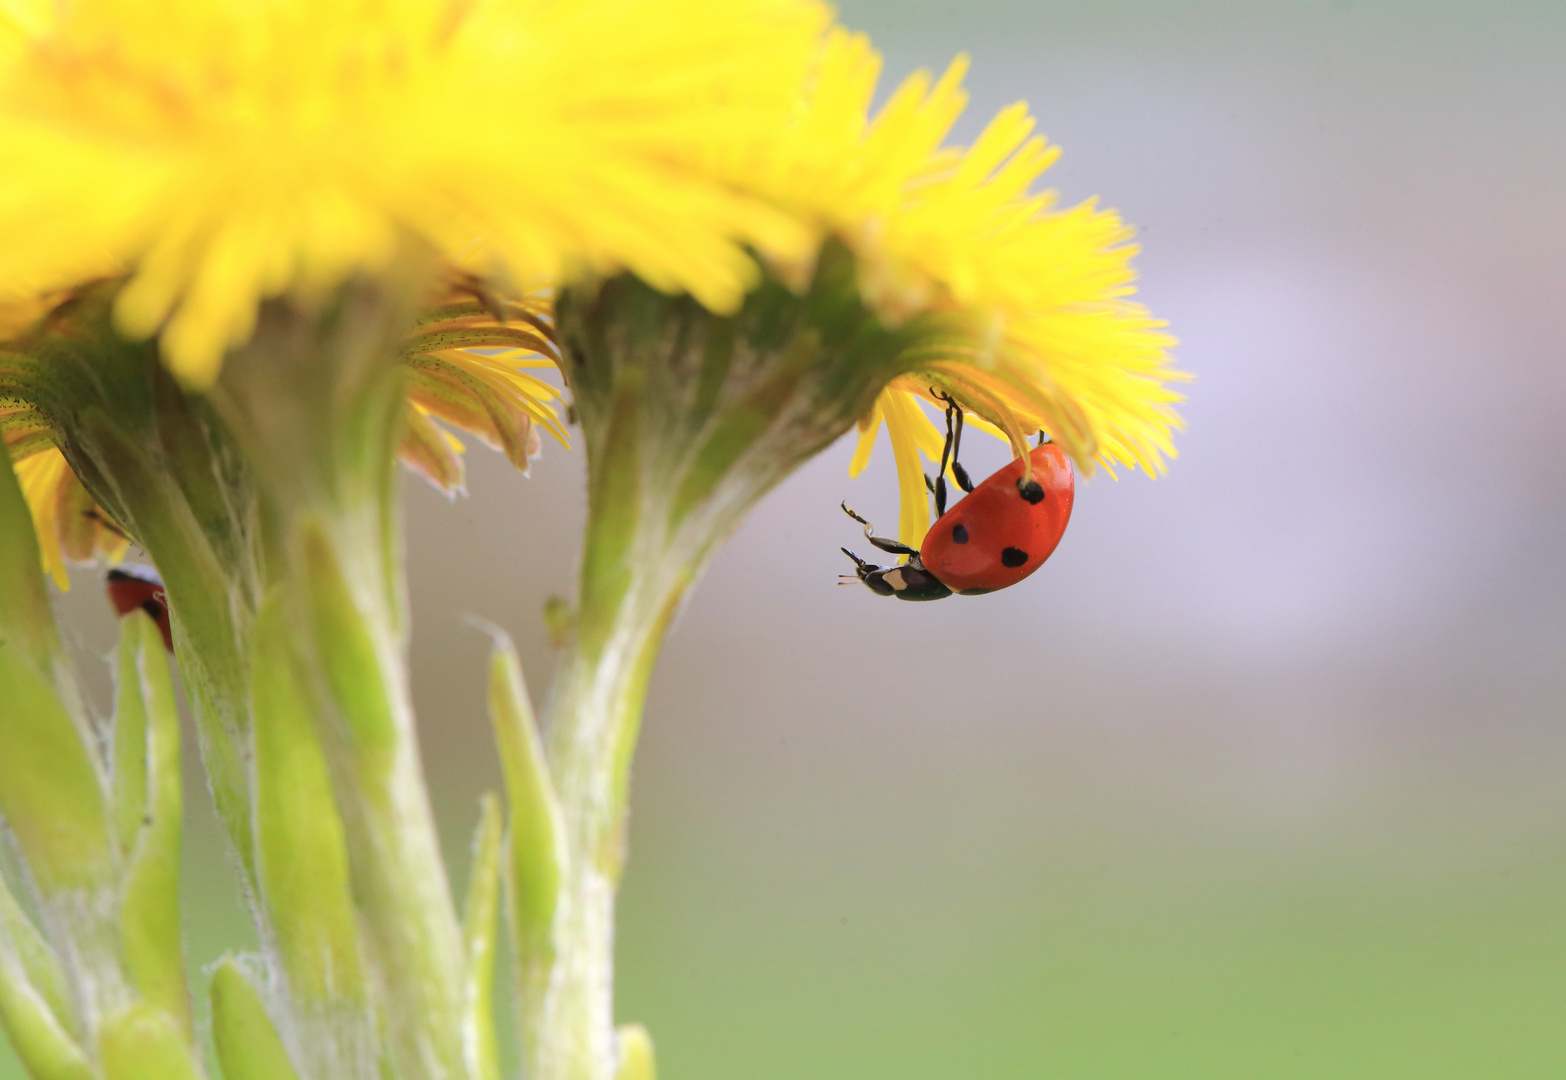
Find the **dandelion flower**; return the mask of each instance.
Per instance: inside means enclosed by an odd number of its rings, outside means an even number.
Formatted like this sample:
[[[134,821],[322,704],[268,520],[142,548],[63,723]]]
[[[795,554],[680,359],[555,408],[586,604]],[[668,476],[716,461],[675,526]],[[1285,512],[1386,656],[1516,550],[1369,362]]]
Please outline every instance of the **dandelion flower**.
[[[948,394],[988,430],[1005,438],[1022,455],[1029,433],[1046,430],[1088,472],[1095,464],[1136,466],[1157,474],[1174,451],[1170,435],[1181,423],[1173,407],[1182,397],[1167,385],[1187,377],[1171,367],[1163,325],[1133,300],[1132,233],[1116,214],[1089,202],[1061,209],[1053,193],[1031,193],[1031,185],[1059,154],[1033,131],[1034,122],[1023,104],[1003,109],[967,150],[942,145],[967,101],[960,84],[967,62],[959,58],[938,81],[921,72],[907,79],[872,119],[868,113],[881,62],[864,37],[835,30],[825,41],[812,85],[788,128],[755,141],[735,158],[735,177],[844,242],[856,255],[861,292],[890,323],[933,314],[945,320],[950,331],[913,361],[913,372],[891,382],[862,422],[852,472],[862,470],[883,421],[892,441],[903,499],[899,536],[916,547],[928,526],[929,512],[919,453],[938,461],[942,439],[920,402]],[[799,279],[809,267],[782,253],[768,253],[784,274]]]
[[[733,308],[757,275],[745,243],[799,254],[808,237],[789,217],[695,168],[745,129],[775,127],[788,115],[826,16],[822,7],[797,0],[593,0],[460,4],[444,0],[287,0],[259,5],[248,0],[83,0],[58,7],[10,0],[0,12],[0,136],[8,155],[0,183],[0,296],[32,293],[111,273],[130,275],[115,307],[119,329],[135,339],[158,334],[168,366],[190,387],[210,385],[226,350],[250,337],[259,301],[272,296],[317,297],[349,277],[382,275],[411,248],[527,287],[578,272],[629,270],[659,287],[690,292],[715,309]]]
[[[503,301],[458,290],[427,306],[402,350],[406,405],[398,456],[405,465],[450,495],[464,490],[463,444],[445,425],[471,435],[525,471],[539,453],[541,429],[566,446],[570,439],[554,408],[560,392],[528,370],[553,366],[548,303],[538,299]],[[0,439],[12,459],[37,532],[44,567],[61,590],[69,589],[67,562],[120,561],[130,543],[126,533],[91,497],[58,447],[68,441],[44,412],[20,398],[0,398]],[[34,362],[28,352],[55,330],[46,320],[68,296],[48,293],[0,305],[0,368]],[[0,387],[9,380],[0,371]],[[68,324],[70,315],[55,316]]]

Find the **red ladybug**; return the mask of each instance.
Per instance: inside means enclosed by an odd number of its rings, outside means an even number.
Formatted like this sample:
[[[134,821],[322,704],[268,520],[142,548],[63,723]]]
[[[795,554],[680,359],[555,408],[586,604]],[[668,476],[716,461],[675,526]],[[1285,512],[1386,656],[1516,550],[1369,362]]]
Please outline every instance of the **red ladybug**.
[[[869,522],[844,505],[845,512],[865,526],[865,537],[880,550],[909,557],[903,565],[885,568],[868,563],[847,549],[842,549],[856,564],[856,577],[877,594],[913,601],[941,599],[955,592],[967,595],[983,594],[1012,585],[1032,574],[1055,550],[1069,521],[1074,498],[1074,476],[1069,460],[1059,447],[1045,441],[1028,453],[1033,479],[1025,480],[1024,460],[1019,457],[974,487],[954,458],[962,430],[962,412],[947,398],[947,439],[939,477],[929,484],[934,491],[938,518],[918,550],[873,534]],[[945,474],[949,458],[954,476],[967,495],[947,512]]]
[[[137,610],[145,611],[158,626],[167,649],[173,651],[171,625],[164,585],[158,574],[150,568],[126,564],[108,572],[106,584],[108,595],[118,615],[123,616]]]

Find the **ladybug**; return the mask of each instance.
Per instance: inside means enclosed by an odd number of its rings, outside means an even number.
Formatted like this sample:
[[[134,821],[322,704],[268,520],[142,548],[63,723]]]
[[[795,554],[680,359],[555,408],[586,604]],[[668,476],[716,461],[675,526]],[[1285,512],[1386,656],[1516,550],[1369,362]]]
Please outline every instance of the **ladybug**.
[[[912,601],[936,600],[958,593],[977,596],[1015,584],[1036,571],[1055,550],[1068,524],[1074,500],[1074,476],[1071,465],[1061,448],[1042,437],[1026,458],[1033,475],[1028,479],[1024,459],[1017,458],[975,486],[955,459],[962,432],[962,410],[947,396],[946,401],[947,436],[939,475],[928,483],[934,494],[938,518],[918,550],[873,534],[870,523],[845,505],[844,511],[863,526],[867,540],[882,551],[909,557],[906,564],[885,568],[866,562],[846,548],[841,549],[855,562],[855,576],[876,594]],[[947,511],[945,474],[948,462],[966,496]]]
[[[108,572],[106,582],[107,593],[118,615],[123,617],[137,610],[143,611],[153,619],[160,631],[167,649],[173,651],[171,624],[164,585],[159,575],[151,568],[126,564]]]

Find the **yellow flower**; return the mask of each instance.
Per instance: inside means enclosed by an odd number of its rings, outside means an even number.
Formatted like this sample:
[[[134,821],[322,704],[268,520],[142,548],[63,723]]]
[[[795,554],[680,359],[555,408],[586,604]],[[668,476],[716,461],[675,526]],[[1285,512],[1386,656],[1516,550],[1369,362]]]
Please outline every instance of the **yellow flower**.
[[[38,536],[44,569],[62,590],[70,588],[64,560],[87,561],[100,554],[111,562],[118,562],[128,546],[128,540],[96,511],[95,504],[70,469],[63,455],[51,445],[18,460],[15,467],[21,489],[31,511]]]
[[[405,427],[398,454],[404,464],[450,495],[463,490],[462,442],[440,425],[449,424],[504,454],[523,471],[540,450],[540,428],[567,446],[570,440],[553,407],[560,395],[552,385],[528,373],[530,369],[553,366],[554,347],[548,301],[535,297],[512,301],[459,290],[430,305],[403,349],[402,363],[407,377]],[[0,401],[0,437],[12,460],[37,533],[44,567],[63,591],[69,588],[66,562],[120,561],[129,545],[128,538],[95,503],[59,451],[49,419],[24,403]],[[0,343],[34,327],[64,297],[49,295],[0,305]],[[11,347],[25,349],[25,339]]]
[[[1167,350],[1174,342],[1144,308],[1132,301],[1131,232],[1115,214],[1090,202],[1062,210],[1051,193],[1030,194],[1031,183],[1056,159],[1057,151],[1032,134],[1033,120],[1021,103],[1003,110],[966,151],[941,145],[967,101],[960,84],[967,62],[958,59],[938,81],[921,72],[906,81],[872,120],[867,112],[881,63],[864,38],[837,30],[827,37],[810,90],[788,129],[754,140],[729,163],[734,177],[846,242],[857,256],[862,294],[891,322],[934,313],[950,320],[951,336],[918,361],[915,374],[893,381],[863,424],[852,471],[862,470],[883,419],[891,436],[903,497],[899,538],[917,547],[928,526],[930,513],[918,452],[938,461],[943,440],[919,400],[933,401],[932,388],[949,395],[1023,455],[1029,433],[1045,430],[1085,469],[1118,463],[1157,473],[1174,450],[1170,433],[1182,425],[1172,406],[1182,398],[1166,384],[1188,377],[1171,368]],[[798,279],[809,267],[786,252],[767,252],[785,275]]]
[[[28,39],[40,36],[45,32],[51,20],[52,12],[47,0],[0,0],[0,66],[13,61],[23,50]]]
[[[556,353],[549,300],[538,296],[503,301],[488,294],[465,296],[458,294],[428,309],[404,350],[404,365],[408,376],[406,427],[399,453],[404,463],[450,494],[462,489],[461,443],[434,422],[439,419],[471,434],[489,447],[504,452],[513,465],[526,472],[530,458],[538,456],[541,427],[566,446],[570,440],[554,409],[560,392],[527,370],[554,367]]]
[[[409,250],[427,251],[526,289],[580,272],[629,270],[658,287],[690,292],[715,309],[733,308],[757,276],[746,243],[799,256],[809,237],[788,215],[716,181],[705,164],[747,130],[777,128],[792,107],[826,19],[824,8],[802,0],[182,0],[81,0],[56,7],[31,0],[5,0],[0,13],[0,142],[7,150],[0,190],[0,296],[24,295],[107,274],[130,274],[115,311],[120,329],[135,338],[158,334],[170,369],[193,388],[211,384],[225,349],[249,337],[259,299],[286,294],[308,300],[352,275],[377,275]]]
[[[822,243],[839,240],[854,253],[862,295],[888,323],[934,318],[941,330],[865,416],[852,471],[863,469],[883,421],[891,437],[903,498],[899,537],[917,546],[930,522],[920,455],[938,459],[942,436],[925,407],[943,393],[1021,454],[1031,433],[1046,430],[1085,469],[1118,463],[1159,473],[1180,423],[1163,325],[1132,300],[1131,230],[1092,202],[1064,209],[1031,185],[1056,157],[1021,104],[1003,110],[967,150],[942,145],[965,103],[960,59],[938,80],[916,73],[871,117],[880,60],[863,37],[824,29],[823,9],[803,0],[280,0],[262,5],[238,0],[84,0],[58,9],[35,0],[0,0],[0,136],[10,153],[0,181],[0,297],[29,297],[105,274],[124,275],[116,322],[133,337],[157,334],[172,371],[198,389],[214,379],[224,351],[249,336],[259,300],[284,293],[306,303],[350,276],[385,272],[411,247],[526,297],[499,311],[483,291],[431,307],[405,351],[410,393],[402,458],[447,491],[462,486],[461,446],[440,421],[471,432],[525,468],[541,425],[563,439],[550,386],[527,372],[556,359],[547,301],[527,292],[626,269],[658,289],[689,293],[718,313],[732,310],[760,273],[748,250],[788,282],[805,282]],[[26,300],[0,308],[0,336],[13,330]]]

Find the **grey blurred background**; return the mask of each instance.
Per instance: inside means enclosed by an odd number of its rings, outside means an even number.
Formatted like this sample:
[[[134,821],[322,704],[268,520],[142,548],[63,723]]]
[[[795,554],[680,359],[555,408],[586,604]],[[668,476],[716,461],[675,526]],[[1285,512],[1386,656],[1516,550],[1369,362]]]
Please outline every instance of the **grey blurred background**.
[[[631,863],[623,895],[619,1013],[652,1028],[666,1080],[1337,1078],[1552,1078],[1566,1076],[1566,366],[1560,328],[1566,272],[1566,4],[1279,3],[849,2],[840,15],[885,51],[888,88],[913,68],[973,53],[965,140],[1001,105],[1026,97],[1065,156],[1048,177],[1069,203],[1097,194],[1141,228],[1142,297],[1181,337],[1180,364],[1194,372],[1180,457],[1164,480],[1098,478],[1084,486],[1062,547],[1043,571],[1013,591],[921,607],[834,585],[855,532],[838,500],[891,523],[897,490],[884,444],[865,476],[847,480],[848,444],[839,444],[783,485],[722,552],[675,627],[655,680],[636,773]],[[486,639],[461,621],[473,612],[513,632],[540,699],[554,663],[539,611],[547,595],[569,592],[583,507],[581,456],[551,445],[526,480],[484,451],[470,453],[472,498],[454,503],[409,482],[415,678],[427,760],[458,883],[479,790],[499,784],[481,702]],[[199,962],[241,933],[211,821],[198,815],[191,838],[190,927]],[[65,602],[89,648],[108,649],[100,595],[88,574]],[[1004,451],[972,439],[970,470],[987,473]]]

